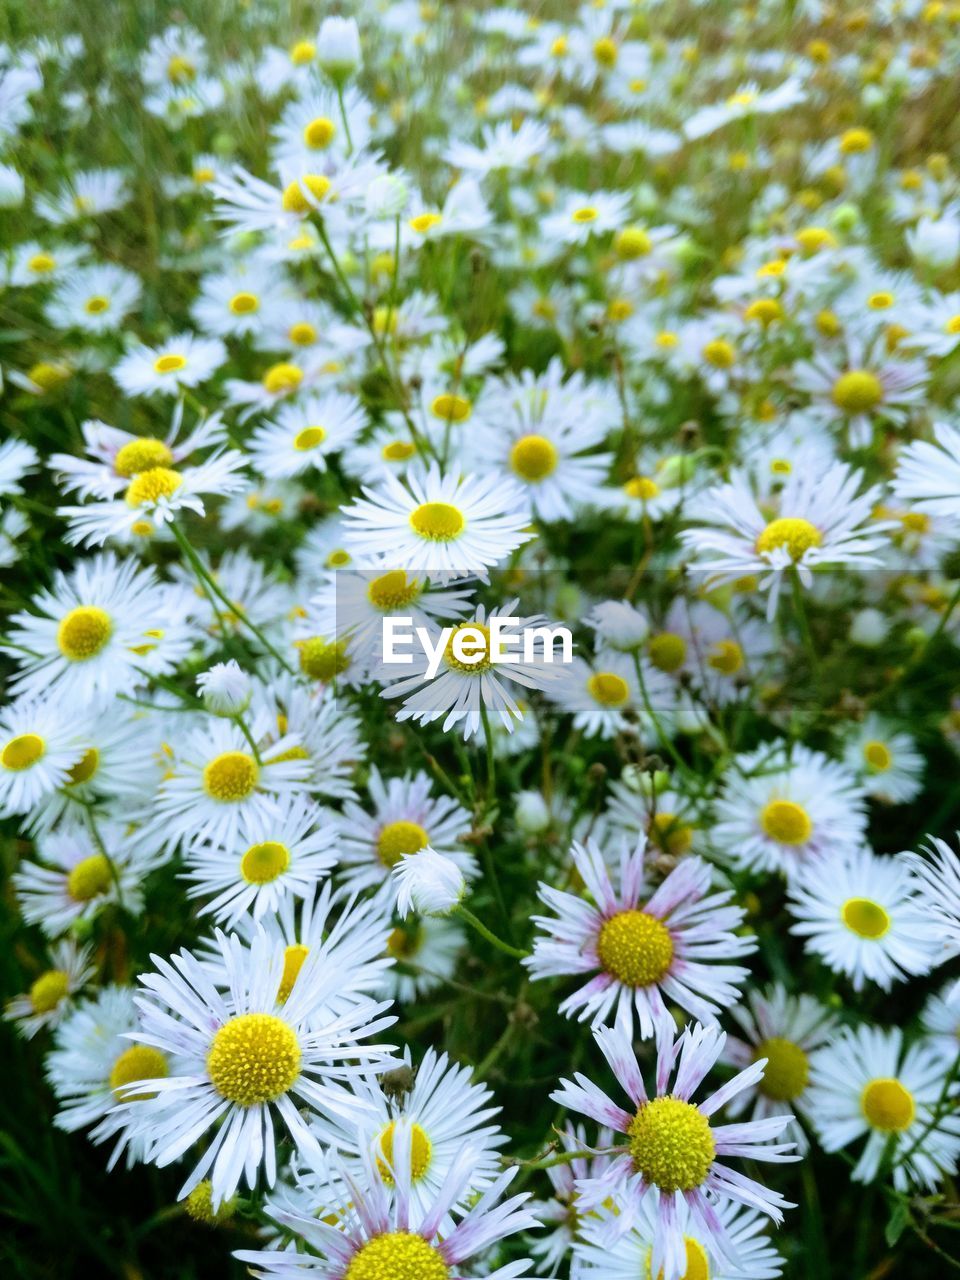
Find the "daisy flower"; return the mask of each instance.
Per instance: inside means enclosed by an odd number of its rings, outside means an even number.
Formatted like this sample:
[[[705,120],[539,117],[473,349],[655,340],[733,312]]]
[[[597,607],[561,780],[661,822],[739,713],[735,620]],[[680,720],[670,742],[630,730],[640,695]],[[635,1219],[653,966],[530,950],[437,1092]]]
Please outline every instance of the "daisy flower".
[[[302,786],[316,796],[341,800],[355,797],[353,775],[357,765],[363,762],[368,751],[358,716],[345,708],[332,687],[309,688],[292,677],[277,675],[255,690],[255,705],[273,720],[277,732],[268,736],[270,754],[283,751],[276,738],[291,735],[290,741],[298,739],[298,745],[287,747],[286,754],[290,761],[301,761],[307,770]]]
[[[228,928],[234,928],[239,917],[248,910],[255,921],[275,910],[286,895],[305,898],[336,863],[337,826],[331,815],[309,798],[279,795],[272,813],[260,808],[240,823],[239,845],[191,845],[186,854],[186,879],[191,882],[188,898],[211,898],[200,907],[200,915],[211,914]]]
[[[394,1137],[399,1124],[410,1128],[410,1198],[414,1212],[426,1212],[442,1192],[459,1153],[469,1144],[474,1156],[472,1175],[461,1200],[453,1208],[462,1212],[470,1199],[493,1182],[499,1170],[497,1151],[507,1140],[497,1125],[488,1123],[500,1110],[489,1105],[494,1094],[472,1078],[472,1068],[451,1063],[447,1055],[428,1048],[416,1070],[411,1088],[399,1100],[387,1094],[375,1080],[357,1081],[354,1086],[359,1096],[369,1103],[374,1116],[363,1120],[361,1129],[346,1130],[335,1140],[337,1148],[345,1154],[344,1164],[358,1181],[364,1172],[363,1152],[372,1148],[377,1154],[380,1172],[388,1186],[393,1184]],[[408,1048],[403,1057],[409,1070],[412,1058]]]
[[[396,906],[397,913],[403,921],[414,912],[427,916],[447,916],[461,903],[466,891],[465,877],[457,863],[427,846],[415,853],[402,855],[390,874],[397,895]]]
[[[430,916],[420,917],[408,916],[406,920],[395,926],[388,937],[387,953],[391,959],[414,966],[408,970],[393,969],[385,974],[381,993],[403,1004],[409,1004],[442,986],[454,973],[465,942],[464,929],[456,920]]]
[[[668,1001],[704,1023],[713,1023],[719,1011],[736,1003],[748,969],[724,962],[749,955],[757,948],[755,938],[736,936],[746,912],[731,904],[732,891],[710,892],[712,874],[709,865],[696,856],[685,857],[651,894],[646,874],[646,839],[641,836],[633,852],[622,850],[616,887],[595,840],[572,846],[572,861],[592,901],[539,883],[539,899],[556,914],[532,918],[543,936],[535,939],[533,954],[523,962],[535,980],[581,974],[590,980],[560,1003],[559,1012],[597,1024],[613,1021],[646,1040],[673,1020]]]
[[[870,351],[863,342],[847,339],[845,355],[839,360],[827,356],[794,365],[791,374],[792,385],[811,394],[810,414],[827,425],[844,423],[852,448],[866,448],[871,442],[875,423],[882,420],[900,425],[906,422],[913,411],[924,403],[929,376],[926,364],[920,360],[892,359],[882,343]]]
[[[141,285],[138,277],[124,268],[107,263],[77,269],[59,283],[46,303],[45,313],[50,324],[61,330],[76,329],[92,334],[111,332],[121,327],[127,314],[139,305],[141,294]]]
[[[902,1192],[917,1186],[933,1191],[945,1177],[954,1173],[960,1151],[960,1117],[942,1109],[945,1087],[942,1061],[923,1040],[904,1050],[901,1028],[863,1027],[848,1029],[812,1057],[808,1108],[822,1148],[835,1153],[866,1136],[866,1142],[851,1176],[855,1182],[873,1182],[883,1162],[891,1161],[894,1186]]]
[[[483,177],[492,172],[503,170],[526,169],[549,152],[550,133],[547,125],[539,121],[522,120],[516,129],[510,120],[482,127],[480,144],[476,145],[453,138],[443,157],[452,168],[475,173]]]
[[[70,781],[70,772],[84,756],[85,749],[77,729],[75,711],[59,698],[32,697],[16,699],[0,711],[0,816],[32,813],[43,799]]]
[[[159,862],[156,855],[131,836],[127,824],[104,820],[98,825],[96,837],[82,826],[64,826],[37,838],[37,853],[42,862],[22,862],[12,877],[22,915],[27,922],[38,924],[48,937],[58,937],[78,921],[91,921],[108,904],[115,903],[131,914],[138,915],[143,907],[142,881]]]
[[[365,1000],[320,1028],[309,1020],[310,1011],[330,998],[345,979],[342,970],[323,965],[320,951],[307,955],[291,993],[282,1001],[280,995],[285,960],[284,949],[263,934],[254,938],[249,947],[217,931],[216,938],[230,986],[222,993],[213,984],[206,966],[184,949],[169,962],[154,955],[155,971],[140,976],[143,992],[135,997],[141,1021],[133,1042],[179,1061],[175,1073],[149,1080],[149,1091],[121,1105],[133,1133],[147,1142],[147,1159],[162,1167],[180,1159],[208,1130],[214,1132],[181,1191],[181,1199],[209,1174],[214,1207],[234,1194],[243,1179],[252,1188],[262,1167],[268,1186],[276,1179],[275,1115],[281,1120],[302,1157],[318,1152],[318,1140],[299,1114],[298,1103],[314,1110],[314,1127],[323,1134],[323,1117],[332,1116],[342,1122],[363,1115],[367,1106],[339,1083],[376,1064],[389,1065],[393,1047],[360,1044],[390,1026],[395,1019],[383,1016],[388,1005]]]
[[[727,1105],[730,1116],[739,1116],[752,1104],[751,1118],[761,1120],[770,1115],[787,1115],[796,1111],[809,1120],[808,1089],[810,1077],[810,1054],[836,1037],[838,1018],[807,994],[792,995],[778,982],[766,989],[748,992],[744,1002],[730,1011],[744,1038],[728,1036],[722,1060],[742,1070],[761,1057],[766,1059],[763,1076],[753,1088],[743,1091]],[[793,1119],[785,1132],[796,1141],[800,1154],[807,1151],[807,1141],[801,1126]]]
[[[385,685],[382,697],[403,697],[403,704],[396,714],[397,721],[413,720],[426,725],[443,717],[442,732],[461,724],[464,739],[479,734],[488,713],[509,732],[522,717],[511,686],[518,685],[527,689],[544,688],[561,678],[560,658],[553,661],[551,629],[544,616],[518,617],[513,612],[519,602],[514,600],[487,613],[483,605],[478,606],[474,616],[453,626],[444,644],[441,667],[432,678],[429,674],[430,660],[423,646],[416,646],[401,678],[391,680],[395,666],[383,661],[376,675]],[[500,627],[502,660],[494,661],[491,638],[491,623],[495,618],[514,619]],[[528,661],[521,650],[532,631],[540,631],[540,640]],[[439,627],[433,624],[430,642],[435,649],[444,639]],[[457,654],[458,643],[462,652],[476,661],[464,661]]]
[[[265,477],[287,477],[297,475],[310,468],[325,472],[328,457],[351,445],[367,423],[363,407],[355,397],[335,390],[324,393],[314,393],[278,409],[273,422],[257,428],[249,442],[250,460],[255,469]]]
[[[609,1167],[611,1157],[604,1151],[614,1146],[615,1136],[611,1130],[600,1129],[594,1142],[588,1144],[585,1127],[568,1125],[562,1130],[553,1128],[562,1153],[583,1152],[567,1162],[548,1167],[545,1171],[553,1189],[551,1200],[532,1202],[531,1207],[545,1229],[544,1233],[531,1238],[529,1248],[549,1276],[555,1276],[565,1260],[569,1257],[571,1280],[581,1280],[583,1260],[579,1252],[573,1252],[574,1245],[580,1238],[587,1215],[580,1215],[578,1183],[591,1177],[598,1177]]]
[[[627,219],[630,202],[629,193],[594,191],[589,193],[571,192],[565,197],[560,208],[543,219],[541,226],[541,234],[546,242],[559,250],[572,245],[585,245],[590,238],[597,235],[604,235],[624,225]]]
[[[789,749],[782,743],[763,745],[734,759],[715,807],[716,821],[710,836],[715,847],[737,867],[756,872],[778,872],[790,878],[815,858],[829,864],[834,858],[856,850],[864,839],[866,824],[864,791],[848,768],[798,743]]]
[[[443,476],[435,463],[427,471],[413,467],[402,480],[390,474],[375,488],[364,488],[365,497],[341,509],[347,550],[416,572],[423,572],[437,578],[480,572],[498,563],[534,536],[527,528],[531,517],[521,488],[499,476],[461,476],[456,471]]]
[[[10,689],[31,696],[50,693],[70,700],[77,709],[120,692],[129,693],[154,676],[173,672],[191,646],[181,589],[159,582],[153,569],[139,567],[133,560],[121,561],[111,554],[103,554],[78,562],[69,576],[58,572],[51,590],[44,590],[31,601],[34,612],[13,614],[8,634],[11,649],[21,668]]]
[[[922,791],[925,762],[923,755],[917,750],[913,737],[871,713],[848,735],[844,748],[843,759],[869,795],[889,804],[904,804],[914,800]]]
[[[940,938],[941,948],[933,963],[941,965],[960,952],[960,859],[946,842],[930,835],[928,846],[919,854],[907,854],[908,861],[919,882],[920,895],[928,922],[934,922]],[[960,980],[951,989],[948,999],[952,1004],[960,999]]]
[[[403,856],[416,853],[428,846],[450,858],[469,880],[477,875],[475,856],[457,844],[473,827],[472,817],[452,796],[433,796],[430,777],[422,771],[384,780],[376,766],[371,766],[367,785],[372,812],[350,799],[344,802],[341,829],[338,841],[338,864],[343,882],[352,890],[387,888],[390,884],[390,873]]]
[[[565,1080],[551,1098],[560,1105],[583,1114],[626,1138],[606,1170],[577,1184],[584,1207],[597,1207],[614,1194],[635,1214],[644,1196],[655,1188],[660,1193],[652,1240],[651,1274],[678,1280],[686,1273],[686,1249],[682,1224],[710,1253],[728,1257],[731,1247],[717,1213],[724,1203],[738,1203],[758,1209],[779,1224],[782,1209],[792,1207],[782,1196],[727,1165],[729,1157],[778,1162],[792,1160],[793,1143],[773,1143],[790,1121],[788,1115],[725,1125],[713,1125],[710,1120],[722,1107],[762,1078],[766,1060],[758,1059],[697,1105],[691,1099],[722,1052],[726,1036],[719,1028],[691,1024],[674,1040],[673,1029],[664,1026],[658,1039],[655,1092],[649,1096],[626,1027],[594,1029],[594,1036],[616,1079],[630,1100],[631,1110],[622,1109],[584,1075],[576,1072],[574,1084]],[[672,1090],[669,1079],[677,1067]]]
[[[342,156],[361,150],[368,145],[370,138],[370,120],[374,110],[371,105],[354,87],[347,87],[343,94],[342,109],[334,87],[320,86],[287,104],[274,131],[274,158],[279,167],[299,168],[306,172],[312,171],[314,157],[329,150]],[[345,114],[351,138],[348,143],[343,121]]]
[[[0,445],[0,498],[22,493],[21,479],[36,468],[39,456],[35,448],[26,442],[11,437]]]
[[[767,616],[773,619],[784,573],[795,570],[804,586],[812,586],[814,568],[849,564],[863,567],[880,565],[880,560],[872,554],[885,543],[881,535],[889,526],[871,518],[881,496],[877,486],[861,491],[862,474],[838,462],[824,471],[793,471],[777,497],[774,513],[764,514],[744,472],[735,473],[730,482],[702,492],[697,501],[698,526],[681,532],[682,543],[696,556],[690,568],[727,581],[757,573],[761,589],[770,591]]]
[[[454,1157],[442,1189],[423,1208],[413,1193],[413,1127],[401,1119],[394,1128],[392,1168],[381,1173],[382,1158],[367,1150],[363,1154],[363,1178],[357,1181],[343,1165],[333,1170],[349,1187],[350,1201],[334,1226],[312,1215],[286,1211],[277,1215],[281,1224],[308,1243],[311,1254],[276,1251],[242,1251],[234,1255],[254,1268],[253,1274],[262,1277],[310,1278],[318,1280],[442,1280],[465,1273],[467,1261],[517,1232],[539,1225],[525,1205],[530,1193],[522,1193],[498,1204],[518,1170],[512,1169],[499,1175],[464,1215],[454,1209],[465,1200],[474,1174],[475,1152],[468,1143]],[[483,1272],[487,1280],[513,1280],[526,1274],[530,1263],[527,1259]],[[330,1196],[320,1196],[320,1203],[342,1203],[336,1188]],[[452,1210],[459,1220],[452,1226],[450,1217]]]
[[[653,745],[659,741],[658,726],[666,732],[672,724],[676,697],[673,683],[644,659],[601,650],[592,664],[578,657],[562,668],[559,678],[546,688],[546,696],[573,717],[574,728],[583,730],[587,736],[609,738],[625,732],[639,734],[645,745]]]
[[[755,82],[742,85],[722,103],[717,103],[699,108],[684,122],[683,131],[688,139],[696,140],[714,133],[731,122],[747,120],[752,117],[772,114],[786,110],[804,101],[807,95],[800,80],[791,77],[772,90],[761,90]]]
[[[91,963],[92,947],[78,947],[72,939],[65,939],[50,949],[50,966],[36,977],[27,991],[8,1002],[4,1014],[5,1019],[15,1023],[23,1036],[30,1039],[42,1029],[57,1026],[75,1008],[75,997],[96,973],[96,966]]]
[[[953,519],[960,517],[960,430],[945,423],[938,423],[933,428],[934,442],[918,441],[909,445],[900,455],[896,474],[893,481],[893,491],[896,497],[911,504],[921,511]]]
[[[182,333],[172,337],[160,346],[154,348],[139,344],[129,351],[114,368],[113,377],[122,391],[131,396],[159,393],[178,395],[181,389],[193,387],[205,381],[227,360],[226,348],[218,338],[201,338],[188,333]]]
[[[53,225],[60,226],[85,218],[93,217],[119,208],[129,200],[126,177],[121,171],[101,168],[74,172],[64,186],[54,193],[41,195],[35,200],[34,207],[39,217]]]
[[[945,1071],[952,1069],[956,1061],[960,1039],[960,1005],[955,1001],[951,1003],[949,996],[952,984],[948,984],[939,991],[933,993],[928,997],[921,1014],[921,1026],[930,1047],[941,1056]]]
[[[206,335],[219,338],[256,336],[262,333],[264,326],[264,312],[277,288],[276,274],[265,264],[254,259],[231,262],[225,270],[203,277],[199,294],[192,306],[191,313],[197,328]]]

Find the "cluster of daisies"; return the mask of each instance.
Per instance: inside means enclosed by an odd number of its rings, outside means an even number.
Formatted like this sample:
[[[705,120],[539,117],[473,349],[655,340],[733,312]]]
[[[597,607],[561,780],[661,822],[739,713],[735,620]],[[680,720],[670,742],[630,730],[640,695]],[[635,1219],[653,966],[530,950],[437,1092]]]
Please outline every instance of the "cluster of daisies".
[[[807,1254],[794,1205],[820,1196],[827,1235],[852,1183],[877,1184],[863,1220],[866,1258],[921,1245],[951,1255],[960,1154],[960,985],[946,968],[960,952],[957,647],[960,642],[960,180],[948,94],[960,47],[955,4],[718,3],[457,4],[356,0],[294,28],[270,6],[242,6],[210,34],[179,20],[86,65],[92,31],[0,45],[3,423],[0,445],[0,818],[18,854],[10,883],[27,962],[4,1017],[40,1054],[54,1126],[86,1135],[111,1167],[178,1166],[181,1212],[214,1227],[254,1275],[332,1280],[448,1280],[568,1275],[574,1280],[766,1280]]]

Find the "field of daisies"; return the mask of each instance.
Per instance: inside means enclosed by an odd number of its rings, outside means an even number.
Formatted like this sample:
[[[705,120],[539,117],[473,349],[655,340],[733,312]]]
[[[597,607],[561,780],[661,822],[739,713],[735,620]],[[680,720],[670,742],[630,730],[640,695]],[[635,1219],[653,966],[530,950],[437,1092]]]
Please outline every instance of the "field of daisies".
[[[13,3],[0,12],[0,1204],[4,1276],[165,1280],[253,1276],[292,1280],[750,1280],[945,1276],[960,1269],[960,156],[960,4],[953,0],[456,1]]]

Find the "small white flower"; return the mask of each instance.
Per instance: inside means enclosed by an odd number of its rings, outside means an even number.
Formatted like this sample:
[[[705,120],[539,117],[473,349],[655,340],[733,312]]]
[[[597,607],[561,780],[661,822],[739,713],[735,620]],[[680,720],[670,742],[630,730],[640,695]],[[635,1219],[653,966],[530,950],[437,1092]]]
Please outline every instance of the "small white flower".
[[[466,890],[466,883],[462,869],[450,858],[436,852],[428,846],[414,854],[404,855],[392,871],[397,883],[397,907],[402,918],[406,918],[413,911],[428,915],[447,915],[460,903]]]
[[[232,659],[225,663],[219,663],[197,676],[197,684],[206,707],[213,714],[232,718],[242,713],[250,703],[252,688],[250,676]]]

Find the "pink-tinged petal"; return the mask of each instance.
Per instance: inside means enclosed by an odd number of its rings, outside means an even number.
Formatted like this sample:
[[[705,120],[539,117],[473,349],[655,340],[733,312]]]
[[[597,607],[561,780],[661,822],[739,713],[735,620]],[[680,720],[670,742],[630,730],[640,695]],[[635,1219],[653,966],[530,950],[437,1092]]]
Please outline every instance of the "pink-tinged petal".
[[[620,908],[610,880],[609,873],[596,841],[588,839],[585,845],[573,844],[572,849],[573,860],[583,879],[586,886],[601,912],[606,917],[616,914]]]
[[[662,919],[666,917],[683,903],[692,897],[699,897],[709,888],[711,873],[709,866],[696,856],[691,856],[683,859],[661,884],[645,906],[645,911]]]
[[[623,1022],[618,1021],[616,1026],[599,1029],[594,1033],[598,1045],[618,1081],[636,1108],[647,1101],[647,1095],[629,1033]]]
[[[754,1206],[778,1223],[782,1222],[781,1210],[796,1207],[793,1203],[787,1201],[778,1193],[724,1165],[714,1164],[706,1181],[707,1188],[716,1191],[722,1196],[729,1197],[741,1203]]]
[[[562,1078],[561,1083],[563,1087],[551,1094],[551,1100],[570,1110],[576,1111],[620,1133],[626,1133],[633,1118],[630,1114],[615,1105],[601,1090],[582,1074],[575,1074],[576,1085]]]
[[[677,1046],[682,1052],[674,1089],[675,1095],[685,1100],[690,1098],[720,1056],[726,1039],[725,1033],[715,1026],[697,1023],[687,1026]]]
[[[762,1079],[767,1061],[765,1057],[758,1060],[740,1072],[706,1099],[699,1107],[700,1111],[705,1115],[710,1116],[720,1109],[727,1102],[738,1093],[758,1083]]]

